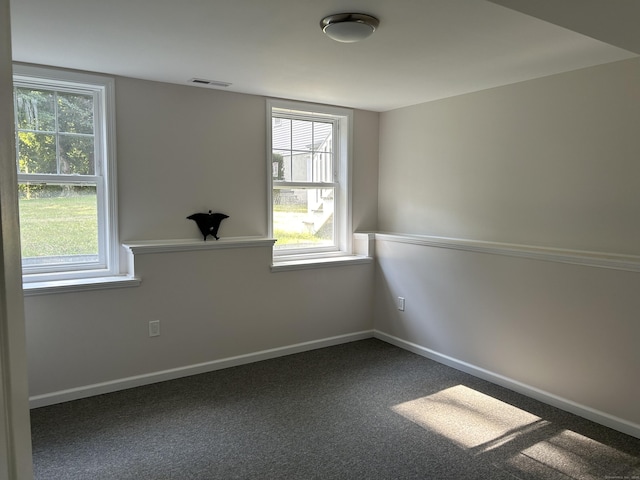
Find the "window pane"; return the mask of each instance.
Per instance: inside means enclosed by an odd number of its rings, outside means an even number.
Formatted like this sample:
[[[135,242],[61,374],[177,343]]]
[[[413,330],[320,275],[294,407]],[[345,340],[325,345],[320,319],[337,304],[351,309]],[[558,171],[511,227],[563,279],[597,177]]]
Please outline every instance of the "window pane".
[[[58,93],[58,128],[60,132],[93,134],[93,126],[93,97],[88,95],[65,93]]]
[[[19,206],[23,264],[27,266],[73,263],[98,262],[98,226],[96,186],[85,186],[38,184],[19,184]]]
[[[55,135],[29,132],[18,132],[18,171],[23,173],[53,174],[57,173]]]
[[[313,145],[312,126],[313,122],[301,120],[292,120],[292,149],[300,151],[308,151],[312,150]]]
[[[54,93],[50,91],[24,88],[15,88],[16,108],[15,112],[17,124],[19,129],[43,131],[51,132],[55,131],[55,116]]]
[[[312,181],[311,154],[304,152],[293,152],[293,156],[291,158],[291,177],[293,182],[308,182]]]
[[[278,239],[274,247],[278,249],[331,246],[334,244],[334,188],[322,189],[315,188],[301,189],[277,189],[273,189],[273,225],[274,237]]]
[[[290,151],[278,150],[274,150],[272,154],[272,174],[274,180],[300,182],[312,182],[314,178],[311,159],[312,155],[306,152],[293,152],[293,156]]]
[[[329,153],[320,152],[314,154],[312,159],[313,179],[314,182],[332,182],[333,180],[332,155]]]
[[[272,124],[273,134],[272,138],[274,159],[272,165],[272,175],[274,180],[297,182],[333,182],[333,147],[332,142],[334,123],[299,119],[289,120],[291,119],[272,118]]]
[[[330,123],[326,123],[314,122],[314,150],[326,152],[332,152],[332,138],[331,134],[333,125]]]
[[[280,181],[290,181],[290,165],[285,166],[285,156],[288,160],[288,151],[278,151],[274,150],[272,154],[272,176],[273,180]]]
[[[60,135],[60,174],[94,175],[94,140],[92,136]]]
[[[272,148],[276,149],[291,150],[291,120],[280,118],[272,118]]]

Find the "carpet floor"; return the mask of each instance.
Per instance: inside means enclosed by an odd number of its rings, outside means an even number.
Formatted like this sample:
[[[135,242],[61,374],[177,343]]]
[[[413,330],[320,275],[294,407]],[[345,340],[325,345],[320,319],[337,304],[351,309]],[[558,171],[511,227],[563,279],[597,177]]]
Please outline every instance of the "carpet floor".
[[[358,479],[525,479],[629,479],[640,479],[640,440],[581,418],[383,342],[369,339],[41,408],[31,410],[34,471],[37,480],[71,480]]]

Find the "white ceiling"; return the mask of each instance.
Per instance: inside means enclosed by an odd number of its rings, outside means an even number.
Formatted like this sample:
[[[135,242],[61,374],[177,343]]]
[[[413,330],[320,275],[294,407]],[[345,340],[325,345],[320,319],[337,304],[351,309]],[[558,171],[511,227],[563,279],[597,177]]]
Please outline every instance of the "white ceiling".
[[[637,56],[629,51],[485,0],[98,0],[13,0],[11,6],[13,54],[15,61],[51,65],[180,84],[185,84],[193,77],[233,83],[224,90],[383,111]],[[332,41],[322,33],[318,23],[325,15],[346,12],[368,13],[380,18],[380,26],[373,36],[361,43],[345,44]],[[517,0],[496,0],[505,4],[518,9]]]

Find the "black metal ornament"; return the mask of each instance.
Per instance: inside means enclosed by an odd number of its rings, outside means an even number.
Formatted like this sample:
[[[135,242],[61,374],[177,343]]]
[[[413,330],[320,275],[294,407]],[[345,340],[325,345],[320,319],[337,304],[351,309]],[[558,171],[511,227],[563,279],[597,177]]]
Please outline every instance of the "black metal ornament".
[[[216,240],[220,239],[217,235],[220,224],[224,219],[229,218],[229,216],[221,213],[213,213],[210,209],[208,213],[196,213],[187,217],[187,219],[194,220],[204,237],[204,241],[206,241],[208,235],[212,235]]]

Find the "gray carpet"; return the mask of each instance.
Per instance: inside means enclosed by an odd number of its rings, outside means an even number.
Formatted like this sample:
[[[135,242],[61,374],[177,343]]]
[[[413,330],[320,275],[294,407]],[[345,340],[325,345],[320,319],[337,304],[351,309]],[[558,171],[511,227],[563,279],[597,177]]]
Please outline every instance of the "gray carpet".
[[[295,479],[640,479],[640,440],[614,431],[377,340],[370,339],[38,409],[31,411],[34,467],[38,480],[117,480]]]

